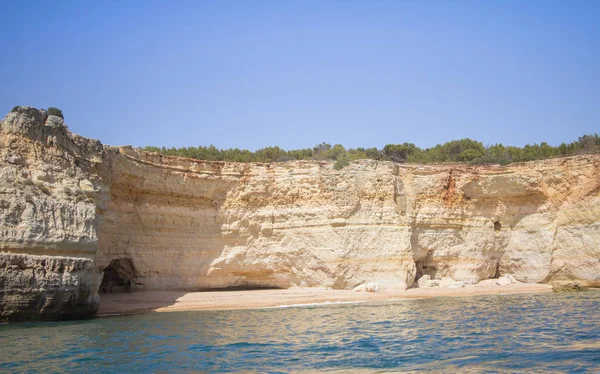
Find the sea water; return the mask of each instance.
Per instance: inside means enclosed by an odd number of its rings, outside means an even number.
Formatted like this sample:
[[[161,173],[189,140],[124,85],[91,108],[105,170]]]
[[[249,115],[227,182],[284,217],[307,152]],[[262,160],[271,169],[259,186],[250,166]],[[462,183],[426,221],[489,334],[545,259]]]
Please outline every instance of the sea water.
[[[308,305],[295,307],[250,310],[179,312],[98,318],[84,321],[16,324],[0,326],[0,372],[171,372],[279,372],[304,371],[381,372],[426,371],[445,372],[600,372],[600,290],[580,293],[491,296],[423,299],[373,303]]]

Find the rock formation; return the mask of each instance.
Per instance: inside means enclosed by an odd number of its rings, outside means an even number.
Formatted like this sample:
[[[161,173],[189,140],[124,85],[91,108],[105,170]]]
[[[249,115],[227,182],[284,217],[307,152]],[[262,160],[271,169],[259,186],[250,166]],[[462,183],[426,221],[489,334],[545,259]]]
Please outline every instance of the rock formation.
[[[60,118],[34,108],[18,107],[6,116],[0,125],[0,321],[14,321],[44,319],[77,318],[93,315],[98,308],[99,299],[97,291],[102,274],[94,264],[98,246],[97,232],[108,197],[108,188],[102,183],[104,150],[100,142],[83,138],[69,132]]]
[[[163,156],[127,147],[108,147],[68,132],[61,119],[32,108],[20,107],[2,120],[0,136],[0,261],[0,319],[23,319],[19,313],[26,313],[29,319],[49,315],[38,300],[43,295],[71,295],[53,299],[53,309],[80,316],[85,308],[90,316],[96,310],[103,269],[107,270],[127,288],[196,290],[239,287],[325,287],[364,290],[412,287],[422,276],[429,285],[447,278],[465,285],[509,275],[519,282],[577,282],[585,286],[600,286],[600,155],[590,155],[501,166],[435,165],[405,165],[367,160],[357,161],[337,172],[331,162],[303,161],[267,164],[213,162]],[[63,273],[40,270],[50,263],[64,263]],[[34,274],[35,282],[24,291],[20,287]],[[17,253],[26,265],[9,265]],[[61,277],[61,284],[43,279]]]

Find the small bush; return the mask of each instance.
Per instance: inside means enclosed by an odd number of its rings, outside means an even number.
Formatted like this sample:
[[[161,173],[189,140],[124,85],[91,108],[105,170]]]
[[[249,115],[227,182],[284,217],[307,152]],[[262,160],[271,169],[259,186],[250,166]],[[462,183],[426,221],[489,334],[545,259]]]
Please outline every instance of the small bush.
[[[340,170],[349,165],[350,163],[347,159],[343,158],[340,158],[335,162],[334,167],[335,170]]]
[[[20,108],[22,106],[16,106],[10,111],[13,112],[17,112]]]
[[[48,113],[48,115],[52,115],[60,117],[64,119],[63,113],[61,112],[63,111],[55,107],[49,107],[47,111]]]

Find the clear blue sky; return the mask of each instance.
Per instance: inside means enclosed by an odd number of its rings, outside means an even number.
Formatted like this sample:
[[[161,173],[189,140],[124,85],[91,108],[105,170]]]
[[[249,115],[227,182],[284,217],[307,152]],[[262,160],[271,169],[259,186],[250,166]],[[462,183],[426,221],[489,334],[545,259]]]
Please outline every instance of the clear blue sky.
[[[335,1],[88,1],[84,0],[44,1],[0,1],[0,112],[4,115],[16,105],[62,108],[71,131],[112,144],[183,146],[213,144],[220,148],[239,147],[253,150],[275,144],[287,149],[311,147],[320,142],[340,143],[348,147],[381,147],[389,143],[412,142],[422,147],[469,136],[486,144],[498,142],[513,145],[545,141],[555,145],[587,133],[600,132],[600,1],[492,0],[454,1]]]

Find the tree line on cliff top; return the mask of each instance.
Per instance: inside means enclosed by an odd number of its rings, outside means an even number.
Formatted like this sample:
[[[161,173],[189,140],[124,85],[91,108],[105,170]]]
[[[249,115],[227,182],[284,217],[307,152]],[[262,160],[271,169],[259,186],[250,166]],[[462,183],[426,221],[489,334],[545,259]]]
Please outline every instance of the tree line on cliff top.
[[[600,137],[596,134],[580,136],[577,141],[569,143],[563,143],[558,146],[552,146],[544,142],[523,147],[507,146],[500,144],[485,146],[481,142],[466,138],[459,140],[454,140],[428,148],[422,149],[412,143],[388,144],[382,149],[372,148],[353,148],[347,149],[340,144],[332,145],[328,143],[321,143],[312,148],[285,150],[277,146],[263,148],[253,152],[248,150],[235,148],[225,149],[219,149],[212,145],[208,146],[173,148],[146,146],[144,150],[158,153],[169,156],[177,156],[205,160],[239,162],[281,162],[295,160],[318,160],[335,161],[336,168],[344,167],[351,161],[362,159],[385,160],[403,163],[432,163],[459,162],[475,164],[499,164],[504,165],[515,162],[519,162],[582,154],[600,153]]]
[[[247,162],[281,162],[299,160],[335,161],[334,168],[340,169],[348,165],[350,161],[365,159],[391,161],[399,163],[435,163],[458,162],[474,164],[497,164],[504,165],[512,163],[584,154],[600,153],[600,138],[598,134],[581,135],[575,142],[563,143],[558,146],[552,146],[544,142],[523,147],[505,146],[501,143],[485,146],[481,142],[467,138],[451,141],[428,148],[422,149],[412,143],[388,144],[381,149],[374,148],[353,148],[347,149],[340,144],[332,145],[324,142],[312,148],[292,150],[285,150],[277,146],[263,148],[253,152],[245,149],[232,148],[226,149],[218,149],[214,145],[194,147],[171,148],[151,146],[145,146],[144,150],[170,156],[175,156],[212,161]],[[48,114],[58,116],[65,119],[61,109],[54,107],[47,108]],[[19,110],[20,106],[15,106],[11,112]]]

